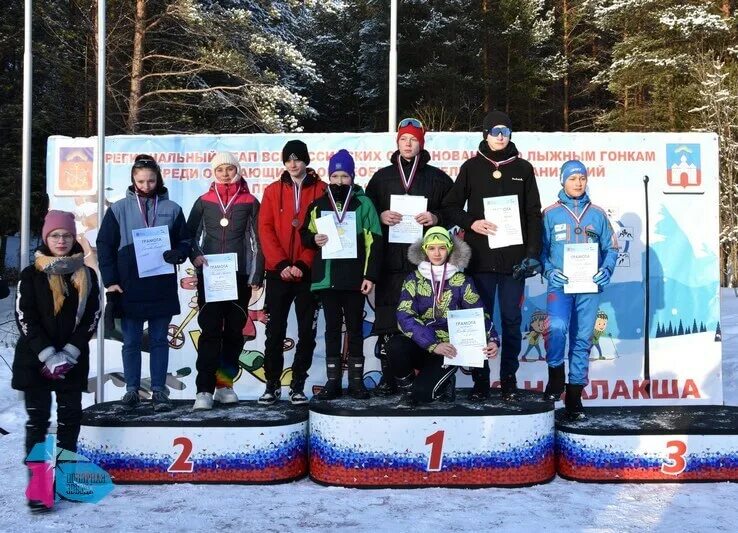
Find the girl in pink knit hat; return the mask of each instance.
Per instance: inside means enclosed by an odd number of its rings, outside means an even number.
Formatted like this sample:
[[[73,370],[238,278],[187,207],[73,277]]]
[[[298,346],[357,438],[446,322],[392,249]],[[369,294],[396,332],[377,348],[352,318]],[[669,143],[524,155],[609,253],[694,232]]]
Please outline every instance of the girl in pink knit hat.
[[[58,447],[75,453],[82,415],[81,394],[87,390],[89,363],[89,341],[96,328],[99,315],[99,294],[97,277],[94,270],[84,265],[84,253],[76,238],[74,215],[68,212],[51,210],[47,215],[42,231],[43,244],[36,250],[34,263],[22,270],[17,288],[16,318],[20,336],[14,353],[12,388],[23,391],[28,418],[26,425],[26,455],[30,454],[35,445],[44,442],[49,425],[52,391],[56,395],[58,427],[57,432]],[[53,503],[35,499],[31,490],[28,503],[32,511],[48,510]]]

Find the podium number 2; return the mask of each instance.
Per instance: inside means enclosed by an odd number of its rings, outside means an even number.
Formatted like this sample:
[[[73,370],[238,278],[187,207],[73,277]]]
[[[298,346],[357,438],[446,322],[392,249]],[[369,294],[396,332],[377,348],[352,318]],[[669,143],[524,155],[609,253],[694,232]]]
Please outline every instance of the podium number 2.
[[[189,460],[193,449],[192,441],[186,437],[176,437],[173,442],[173,446],[180,446],[182,447],[181,451],[175,460],[168,469],[168,472],[177,473],[189,473],[193,472],[193,462]]]
[[[444,444],[445,431],[440,430],[426,437],[425,444],[431,446],[431,450],[427,466],[427,471],[441,471],[442,466],[443,442]]]
[[[674,451],[670,451],[667,456],[667,460],[662,463],[661,472],[668,475],[672,475],[676,476],[684,471],[686,467],[686,461],[684,456],[687,451],[687,446],[683,441],[677,440],[667,441],[667,449],[674,449]]]

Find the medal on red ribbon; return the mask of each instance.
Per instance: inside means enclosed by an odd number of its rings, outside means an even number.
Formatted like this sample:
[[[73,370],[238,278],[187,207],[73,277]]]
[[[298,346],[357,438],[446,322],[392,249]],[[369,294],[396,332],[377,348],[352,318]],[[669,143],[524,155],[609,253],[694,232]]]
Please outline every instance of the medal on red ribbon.
[[[154,201],[153,216],[150,224],[148,220],[147,213],[145,212],[138,194],[136,194],[137,203],[143,219],[144,223],[147,228],[154,226],[158,210],[158,196],[154,196]]]
[[[220,225],[224,228],[228,226],[230,222],[228,218],[228,212],[231,206],[240,193],[242,189],[238,183],[236,192],[225,206],[219,194],[218,188],[216,182],[215,187],[216,196],[219,202],[220,208],[222,213],[222,217],[220,220]]]
[[[516,155],[511,157],[505,160],[497,162],[491,159],[485,155],[481,152],[477,152],[483,157],[489,161],[496,169],[492,172],[492,177],[495,179],[499,179],[502,177],[502,173],[499,168],[510,163],[517,159],[519,157]]]
[[[576,222],[576,226],[574,230],[576,235],[580,235],[583,231],[581,227],[581,221],[587,210],[591,204],[588,203],[582,211],[579,216],[575,215],[573,211],[566,205],[560,202],[561,204],[568,212]]]
[[[414,158],[413,164],[410,172],[410,176],[406,177],[404,170],[402,166],[401,157],[398,156],[397,164],[403,186],[407,194],[409,194],[409,191],[415,178],[419,163],[419,157],[417,154]]]
[[[337,204],[332,194],[330,187],[328,187],[328,194],[331,205],[338,224],[342,223],[348,211],[349,203],[353,193],[353,187],[350,188],[345,200],[343,203],[341,211],[338,209]]]
[[[449,263],[446,262],[443,267],[443,272],[440,280],[436,283],[433,265],[431,263],[431,276],[432,286],[435,302],[440,305],[442,298],[446,280],[447,264]]]

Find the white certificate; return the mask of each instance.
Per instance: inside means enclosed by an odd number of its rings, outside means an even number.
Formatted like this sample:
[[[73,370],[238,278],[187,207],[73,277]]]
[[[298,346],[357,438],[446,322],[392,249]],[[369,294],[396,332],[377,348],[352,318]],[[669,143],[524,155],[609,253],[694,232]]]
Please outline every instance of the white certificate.
[[[171,249],[171,242],[169,236],[169,230],[167,226],[158,226],[154,227],[137,229],[132,230],[133,241],[139,277],[141,278],[174,273],[174,266],[164,262],[163,253]]]
[[[404,195],[390,195],[390,210],[400,213],[402,216],[402,221],[395,225],[389,227],[388,241],[391,243],[413,243],[423,237],[423,226],[415,221],[415,216],[427,210],[427,198],[422,196]]]
[[[518,202],[518,197],[514,195],[484,198],[484,212],[486,220],[495,224],[497,228],[495,235],[488,235],[488,241],[490,249],[500,248],[515,245],[523,244],[523,240]]]
[[[598,271],[599,248],[597,243],[582,243],[578,244],[565,244],[564,249],[563,270],[564,274],[569,279],[568,283],[564,285],[564,292],[568,294],[587,293],[594,293],[598,292],[598,287],[592,278]]]
[[[335,217],[333,213],[329,213],[320,217],[315,220],[316,228],[318,234],[325,234],[329,239],[321,249],[323,256],[327,253],[330,254],[338,252],[342,250],[342,246],[335,221]]]
[[[207,262],[202,266],[205,296],[206,303],[236,300],[238,299],[237,274],[238,261],[236,253],[225,253],[223,254],[209,254],[204,256]]]
[[[451,344],[455,347],[457,354],[455,358],[444,358],[444,364],[459,366],[482,367],[486,357],[482,351],[487,344],[487,339],[483,307],[470,309],[449,310],[447,315],[448,331]]]
[[[334,221],[341,246],[340,250],[333,252],[326,252],[326,250],[322,250],[322,259],[354,259],[358,257],[357,252],[356,211],[346,213],[343,222],[339,223],[333,211],[323,211],[320,218],[330,215],[334,217]]]

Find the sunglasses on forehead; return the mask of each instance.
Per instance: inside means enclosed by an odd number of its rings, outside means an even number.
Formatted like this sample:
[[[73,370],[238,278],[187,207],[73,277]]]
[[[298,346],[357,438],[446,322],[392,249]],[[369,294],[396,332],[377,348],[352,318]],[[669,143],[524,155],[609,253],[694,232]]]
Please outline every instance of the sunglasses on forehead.
[[[406,118],[401,120],[398,125],[398,129],[403,128],[409,126],[415,127],[423,130],[423,125],[421,121],[415,118]]]
[[[495,137],[499,136],[497,135],[501,135],[504,137],[510,137],[511,133],[511,129],[507,127],[493,127],[488,130],[489,134]]]
[[[147,168],[156,170],[160,169],[156,161],[152,159],[140,159],[133,164],[133,168]]]

